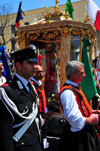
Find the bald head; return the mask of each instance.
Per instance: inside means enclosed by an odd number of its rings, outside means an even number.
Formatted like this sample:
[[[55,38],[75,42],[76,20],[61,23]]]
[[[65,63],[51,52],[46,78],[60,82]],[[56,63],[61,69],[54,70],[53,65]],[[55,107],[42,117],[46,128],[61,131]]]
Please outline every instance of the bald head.
[[[35,78],[38,82],[38,80],[42,80],[43,76],[43,69],[40,65],[36,65],[36,72],[34,76],[34,80]]]

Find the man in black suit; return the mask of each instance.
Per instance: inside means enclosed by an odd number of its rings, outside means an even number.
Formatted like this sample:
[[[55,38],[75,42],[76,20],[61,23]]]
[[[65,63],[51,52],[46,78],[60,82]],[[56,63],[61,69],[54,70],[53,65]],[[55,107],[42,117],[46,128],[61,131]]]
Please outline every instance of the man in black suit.
[[[41,130],[41,121],[38,108],[38,101],[37,96],[34,89],[34,86],[31,85],[29,78],[32,77],[35,71],[35,65],[37,61],[36,58],[36,48],[34,45],[30,45],[29,47],[13,53],[12,56],[14,58],[15,62],[15,66],[17,70],[17,73],[13,79],[10,83],[6,83],[1,87],[0,88],[0,135],[0,151],[43,151],[42,133]]]

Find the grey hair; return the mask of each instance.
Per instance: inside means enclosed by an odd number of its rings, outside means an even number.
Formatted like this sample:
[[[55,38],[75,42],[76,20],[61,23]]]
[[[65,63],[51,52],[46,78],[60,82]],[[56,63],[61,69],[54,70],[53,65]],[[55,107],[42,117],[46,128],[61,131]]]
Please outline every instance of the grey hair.
[[[84,64],[82,62],[76,61],[69,61],[66,66],[66,76],[68,80],[71,76],[71,72],[75,73],[77,75],[79,70],[78,69],[79,66],[83,66],[84,68]]]

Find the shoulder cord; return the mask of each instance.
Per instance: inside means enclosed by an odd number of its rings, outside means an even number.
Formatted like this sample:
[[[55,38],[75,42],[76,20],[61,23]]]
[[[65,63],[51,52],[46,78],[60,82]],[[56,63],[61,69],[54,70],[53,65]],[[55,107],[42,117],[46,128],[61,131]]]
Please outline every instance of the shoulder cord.
[[[36,118],[36,116],[38,112],[38,108],[36,104],[36,110],[34,110],[34,116],[32,118],[26,121],[26,123],[19,129],[16,134],[13,136],[13,138],[17,143],[21,137],[23,136],[24,133],[25,133],[32,123],[33,123],[34,119],[37,125],[37,129],[38,129],[39,136],[40,136],[40,130],[37,123],[38,121],[36,122],[36,119],[38,119],[38,118]],[[41,137],[40,137],[41,138]]]
[[[31,119],[33,117],[34,113],[34,110],[36,105],[33,101],[32,113],[27,117],[22,115],[24,113],[20,113],[17,108],[17,107],[13,101],[11,101],[11,100],[7,95],[4,89],[5,88],[0,88],[1,93],[3,98],[2,100],[4,104],[6,103],[7,104],[6,107],[8,110],[9,112],[9,109],[8,108],[9,107],[20,117],[24,119]],[[8,107],[7,106],[8,104]],[[10,112],[11,114],[11,111]],[[12,117],[13,117],[13,116],[12,115]]]
[[[38,112],[38,108],[37,105],[39,100],[37,95],[36,94],[37,99],[36,105],[34,101],[33,103],[32,112],[28,117],[24,116],[18,111],[17,107],[14,102],[11,101],[11,98],[10,100],[6,93],[4,89],[5,88],[0,88],[1,93],[3,97],[2,102],[3,100],[3,102],[6,106],[6,107],[10,113],[14,121],[14,116],[13,115],[9,109],[8,106],[20,117],[25,119],[27,119],[19,124],[20,127],[23,123],[24,124],[20,130],[15,134],[17,134],[19,135],[20,134],[20,138],[19,136],[17,137],[16,136],[16,135],[13,136],[13,140],[15,136],[15,140],[18,141],[21,137],[26,131],[30,125],[31,125],[35,118],[36,118],[35,122],[36,122],[37,127],[40,139],[41,142],[41,132],[39,128],[39,120],[37,120],[36,116]],[[34,90],[35,90],[35,89],[33,86]],[[24,132],[23,130],[24,127]],[[34,92],[36,93],[36,91]],[[18,138],[19,137],[19,139]]]

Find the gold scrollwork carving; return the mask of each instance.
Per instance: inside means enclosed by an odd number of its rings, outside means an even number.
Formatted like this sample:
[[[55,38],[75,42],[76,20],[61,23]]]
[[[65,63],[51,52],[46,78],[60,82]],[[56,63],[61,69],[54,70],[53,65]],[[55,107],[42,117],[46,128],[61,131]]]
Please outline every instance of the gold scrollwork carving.
[[[61,35],[66,36],[64,35],[69,36],[70,35],[72,30],[74,27],[69,28],[65,26],[65,27],[62,28],[58,27],[57,26],[57,30],[59,30]]]
[[[62,32],[65,34],[67,34],[69,31],[70,30],[66,27],[64,27]]]
[[[71,27],[69,30],[69,31],[66,38],[71,35],[71,33],[74,27]]]
[[[57,31],[55,31],[51,33],[43,33],[43,38],[46,39],[52,39],[58,36],[59,34],[59,32]]]
[[[27,31],[21,33],[22,37],[26,35]]]
[[[80,34],[81,32],[82,37],[86,37],[86,32],[82,29],[80,29]]]
[[[40,33],[35,34],[37,33],[33,34],[29,34],[27,35],[27,39],[32,40],[36,40],[39,36],[40,38]]]
[[[92,45],[94,45],[96,40],[97,39],[92,37],[91,39]]]
[[[30,34],[27,34],[26,38],[27,36],[27,40],[28,38],[29,40]]]
[[[57,26],[57,30],[61,32],[62,30],[62,28],[58,27]]]
[[[41,27],[40,32],[43,33],[43,29]]]
[[[20,37],[21,38],[17,38],[18,45],[20,45],[20,42],[22,42],[24,38]]]
[[[18,33],[18,36],[17,41],[19,45],[21,41],[22,42],[24,39],[27,32],[25,31],[26,32],[22,32]]]
[[[80,30],[73,30],[72,33],[72,35],[77,36],[81,35],[80,34]]]
[[[74,27],[71,27],[69,30],[70,34],[71,32],[72,31]]]

